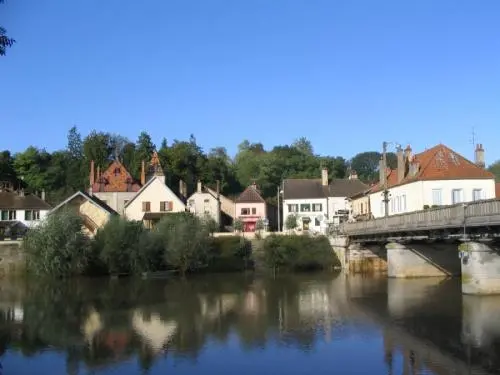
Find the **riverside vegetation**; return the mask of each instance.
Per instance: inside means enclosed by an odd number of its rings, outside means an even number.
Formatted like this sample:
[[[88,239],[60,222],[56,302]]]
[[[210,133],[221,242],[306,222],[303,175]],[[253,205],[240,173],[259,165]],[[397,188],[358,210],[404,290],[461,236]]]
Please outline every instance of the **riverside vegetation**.
[[[161,271],[176,271],[181,275],[197,272],[224,272],[249,270],[254,268],[254,261],[258,261],[266,268],[275,270],[303,270],[332,268],[336,260],[326,237],[288,236],[270,236],[264,240],[260,240],[256,256],[252,256],[252,244],[242,236],[234,236],[214,237],[211,232],[212,224],[209,220],[203,220],[189,213],[182,213],[167,215],[151,230],[144,228],[141,222],[129,221],[119,217],[114,217],[92,238],[88,238],[82,231],[82,219],[76,214],[70,211],[63,211],[56,214],[51,215],[38,226],[27,233],[23,245],[26,255],[28,272],[36,276],[65,277],[88,275],[90,276],[126,274],[130,275]]]

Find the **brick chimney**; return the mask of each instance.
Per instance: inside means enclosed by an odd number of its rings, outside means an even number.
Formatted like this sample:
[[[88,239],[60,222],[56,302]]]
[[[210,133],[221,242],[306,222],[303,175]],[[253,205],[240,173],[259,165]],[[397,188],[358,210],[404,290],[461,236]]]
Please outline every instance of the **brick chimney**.
[[[93,159],[90,163],[90,171],[89,182],[91,186],[94,185],[95,181],[95,168],[94,170],[95,164]]]
[[[140,179],[141,185],[145,185],[146,181],[145,162],[146,161],[142,160],[141,167],[141,174]]]
[[[386,177],[386,167],[385,167],[383,158],[381,158],[379,162],[379,183],[382,187],[383,186],[385,185]]]
[[[404,159],[408,162],[410,162],[412,158],[412,149],[410,145],[407,145],[407,146],[404,151]]]
[[[322,168],[322,176],[321,174],[322,184],[324,186],[328,186],[328,169],[326,168]]]
[[[420,167],[420,163],[418,159],[414,156],[413,156],[411,161],[409,163],[409,173],[408,171],[409,176],[414,177],[418,174]]]
[[[478,167],[483,168],[485,168],[485,162],[484,153],[484,149],[482,144],[478,144],[476,145],[475,154],[475,163]]]
[[[404,178],[405,176],[405,159],[403,150],[401,146],[397,146],[397,180],[399,184]]]

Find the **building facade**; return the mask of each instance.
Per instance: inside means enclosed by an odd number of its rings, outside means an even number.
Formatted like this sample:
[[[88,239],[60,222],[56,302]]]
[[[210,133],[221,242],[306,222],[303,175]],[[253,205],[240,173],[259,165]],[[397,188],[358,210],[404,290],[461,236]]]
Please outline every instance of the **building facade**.
[[[409,146],[404,150],[398,148],[398,165],[396,170],[386,169],[381,165],[379,183],[373,187],[369,194],[371,214],[376,218],[385,216],[386,206],[384,190],[387,186],[388,208],[388,215],[400,214],[417,211],[429,208],[496,198],[494,175],[484,169],[484,150],[480,144],[476,149],[476,162],[473,163],[444,145],[441,144],[414,156]]]
[[[258,220],[262,220],[266,227],[268,223],[267,212],[267,205],[265,201],[262,197],[258,189],[257,185],[254,183],[246,188],[237,198],[234,205],[235,217],[243,223],[243,232],[255,232]]]
[[[219,189],[217,188],[215,192],[211,191],[211,190],[204,187],[200,180],[199,182],[198,180],[196,192],[191,195],[187,200],[187,207],[188,211],[192,213],[196,216],[202,219],[209,217],[215,221],[220,227],[221,223],[221,205]]]

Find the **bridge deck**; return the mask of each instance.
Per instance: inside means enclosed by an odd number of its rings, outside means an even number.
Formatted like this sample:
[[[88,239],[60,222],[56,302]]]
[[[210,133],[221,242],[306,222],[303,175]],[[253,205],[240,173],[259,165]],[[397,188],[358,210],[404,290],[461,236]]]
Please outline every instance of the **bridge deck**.
[[[343,228],[344,234],[351,236],[381,235],[402,232],[425,232],[452,229],[463,228],[465,219],[466,228],[477,227],[485,227],[500,226],[500,200],[499,199],[471,202],[456,205],[419,211],[406,214],[394,215],[377,219],[352,223],[344,223]]]

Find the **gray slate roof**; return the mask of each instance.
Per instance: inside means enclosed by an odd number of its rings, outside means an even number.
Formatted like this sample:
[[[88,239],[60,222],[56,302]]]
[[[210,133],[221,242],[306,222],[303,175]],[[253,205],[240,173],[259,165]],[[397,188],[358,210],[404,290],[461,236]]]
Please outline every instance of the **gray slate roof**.
[[[369,188],[366,184],[357,179],[333,179],[328,186],[322,186],[322,179],[286,179],[284,182],[284,199],[315,199],[331,197],[349,197]]]
[[[24,210],[28,209],[43,210],[50,210],[51,206],[45,201],[35,195],[29,194],[22,196],[15,192],[3,191],[0,194],[0,209],[7,209]]]

